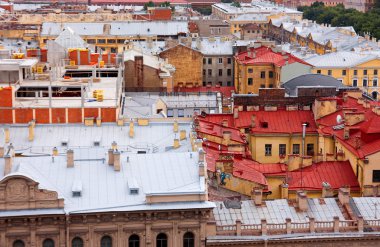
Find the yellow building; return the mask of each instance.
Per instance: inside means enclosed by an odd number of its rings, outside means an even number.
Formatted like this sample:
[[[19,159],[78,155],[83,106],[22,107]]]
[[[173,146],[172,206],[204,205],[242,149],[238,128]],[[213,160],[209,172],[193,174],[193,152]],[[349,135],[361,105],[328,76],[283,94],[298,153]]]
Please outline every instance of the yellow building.
[[[342,51],[340,52],[336,52],[310,58],[306,60],[306,61],[314,66],[312,72],[331,76],[342,82],[344,85],[358,87],[365,93],[376,99],[378,98],[379,88],[378,76],[380,71],[380,60],[376,55],[368,54],[363,54],[352,52],[346,52]]]
[[[236,92],[242,94],[257,94],[260,88],[276,88],[280,87],[280,84],[300,75],[310,73],[311,67],[308,63],[291,55],[291,54],[275,50],[268,47],[261,46],[256,48],[249,48],[248,51],[241,53],[235,56],[235,72],[234,83]]]

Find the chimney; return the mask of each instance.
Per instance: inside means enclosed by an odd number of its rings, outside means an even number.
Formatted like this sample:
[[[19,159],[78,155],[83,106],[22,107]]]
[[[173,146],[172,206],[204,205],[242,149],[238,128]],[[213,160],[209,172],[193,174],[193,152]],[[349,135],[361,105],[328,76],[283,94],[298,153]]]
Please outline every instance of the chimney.
[[[176,119],[174,122],[173,129],[174,133],[177,133],[178,131],[178,123]]]
[[[116,142],[114,140],[111,145],[113,150],[117,150],[118,147]]]
[[[54,146],[52,155],[54,156],[58,156],[58,150],[56,146],[55,148]]]
[[[345,205],[349,203],[350,193],[350,189],[346,187],[342,187],[344,188],[340,188],[338,193],[338,197],[339,201],[342,205]]]
[[[238,108],[235,107],[234,110],[234,118],[237,119],[239,115],[239,111]]]
[[[28,125],[29,131],[28,139],[30,142],[34,140],[34,124],[32,120]]]
[[[254,189],[253,188],[252,194],[254,202],[256,206],[261,206],[262,204],[262,189],[258,188]]]
[[[204,176],[206,175],[205,162],[205,153],[203,149],[201,147],[198,151],[198,158],[199,172],[199,176]]]
[[[334,196],[333,195],[333,190],[331,189],[331,185],[327,182],[322,182],[322,198],[326,198]]]
[[[72,167],[74,167],[74,151],[72,149],[68,149],[67,152],[67,168]]]
[[[186,130],[180,130],[180,141],[183,140],[187,139],[186,138]]]
[[[10,141],[10,131],[8,127],[7,126],[4,130],[5,136],[5,143],[9,143]]]
[[[4,155],[5,166],[4,169],[4,176],[9,175],[7,174],[11,173],[13,164],[13,159],[12,155],[8,154]]]
[[[350,128],[346,126],[344,128],[344,139],[349,139],[350,137]]]
[[[175,138],[174,141],[173,145],[174,149],[176,149],[180,147],[180,144],[179,139]]]
[[[133,120],[131,120],[129,126],[129,137],[132,138],[133,138],[135,133],[134,132],[134,124]]]
[[[251,115],[251,128],[255,128],[256,126],[256,115],[252,114],[254,115]]]
[[[114,171],[120,171],[121,165],[120,157],[120,153],[116,148],[116,151],[115,149],[113,153],[114,163]]]
[[[231,139],[231,131],[223,131],[223,144],[228,145],[230,143]]]
[[[281,187],[281,198],[284,199],[288,199],[288,186],[289,188],[288,184],[282,184]]]
[[[228,120],[227,119],[223,119],[222,122],[222,126],[224,127],[228,127]]]
[[[297,195],[296,199],[298,207],[300,211],[304,212],[308,210],[308,203],[306,194],[302,191],[297,191]]]
[[[99,117],[96,118],[96,123],[97,127],[100,127],[101,125],[101,118]]]
[[[114,163],[114,158],[113,151],[114,151],[112,148],[108,150],[108,165],[113,165]]]

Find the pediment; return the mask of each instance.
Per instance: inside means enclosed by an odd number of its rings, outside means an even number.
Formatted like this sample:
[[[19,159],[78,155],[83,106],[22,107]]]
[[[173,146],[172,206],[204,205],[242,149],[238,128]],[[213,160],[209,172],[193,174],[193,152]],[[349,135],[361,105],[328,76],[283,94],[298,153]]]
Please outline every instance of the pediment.
[[[39,183],[30,178],[26,176],[20,175],[11,175],[6,177],[0,181],[0,210],[17,210],[40,209],[63,208],[64,204],[63,199],[58,198],[58,192],[39,188]]]

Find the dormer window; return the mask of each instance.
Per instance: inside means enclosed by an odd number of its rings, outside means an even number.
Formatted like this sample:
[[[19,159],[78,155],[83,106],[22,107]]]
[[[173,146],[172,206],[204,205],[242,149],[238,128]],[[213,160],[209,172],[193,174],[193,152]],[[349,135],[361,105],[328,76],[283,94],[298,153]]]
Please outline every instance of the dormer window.
[[[79,191],[73,191],[72,194],[73,197],[80,197],[81,196],[81,192]]]

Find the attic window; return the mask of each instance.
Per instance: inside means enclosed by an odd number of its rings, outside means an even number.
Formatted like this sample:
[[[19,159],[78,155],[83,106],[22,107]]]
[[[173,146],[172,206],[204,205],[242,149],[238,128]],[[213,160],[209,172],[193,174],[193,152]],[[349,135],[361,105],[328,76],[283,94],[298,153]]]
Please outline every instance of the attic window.
[[[134,189],[130,189],[130,194],[133,195],[137,195],[139,193],[139,189],[133,188]]]
[[[134,177],[130,177],[132,178],[129,178],[127,184],[128,182],[129,194],[132,195],[138,195],[139,193],[139,187],[137,182],[135,178]]]
[[[81,192],[79,191],[73,191],[72,194],[73,197],[80,197],[81,196]]]
[[[268,122],[261,122],[260,124],[262,128],[268,128]]]
[[[100,146],[100,142],[98,141],[94,141],[94,146],[98,146],[96,147]]]
[[[69,140],[65,139],[61,141],[61,146],[66,147],[68,146],[68,141]]]

